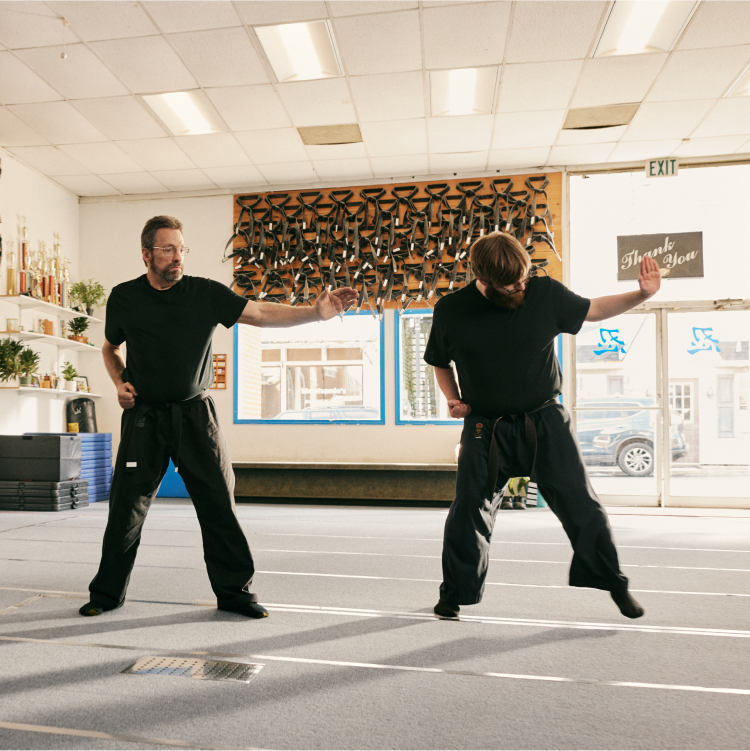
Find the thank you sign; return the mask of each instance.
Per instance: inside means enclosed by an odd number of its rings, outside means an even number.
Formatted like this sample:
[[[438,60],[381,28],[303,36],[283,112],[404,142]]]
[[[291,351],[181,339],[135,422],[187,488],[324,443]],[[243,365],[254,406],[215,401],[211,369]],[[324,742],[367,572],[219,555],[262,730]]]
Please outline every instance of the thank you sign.
[[[617,280],[631,280],[639,278],[640,262],[644,256],[651,256],[659,266],[663,278],[703,277],[703,243],[702,232],[687,232],[683,233],[617,236],[618,269]]]

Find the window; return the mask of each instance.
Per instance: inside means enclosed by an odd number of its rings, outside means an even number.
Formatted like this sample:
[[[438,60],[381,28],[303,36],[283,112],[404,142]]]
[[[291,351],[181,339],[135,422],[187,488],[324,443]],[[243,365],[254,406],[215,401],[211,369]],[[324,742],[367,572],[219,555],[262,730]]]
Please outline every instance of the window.
[[[670,407],[672,414],[681,416],[684,424],[689,424],[694,423],[692,383],[688,382],[671,382],[669,389],[669,397]]]
[[[719,375],[717,378],[717,402],[718,424],[718,437],[723,438],[734,438],[734,375]]]
[[[306,324],[290,328],[260,328],[241,325],[235,326],[235,423],[266,422],[317,423],[346,422],[383,423],[384,371],[383,323],[369,315],[348,314],[326,322]]]

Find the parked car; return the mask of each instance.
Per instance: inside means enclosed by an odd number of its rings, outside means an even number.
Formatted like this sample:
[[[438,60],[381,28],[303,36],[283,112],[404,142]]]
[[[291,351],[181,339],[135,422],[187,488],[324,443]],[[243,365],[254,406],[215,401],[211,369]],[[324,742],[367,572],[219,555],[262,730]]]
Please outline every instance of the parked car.
[[[578,406],[587,408],[577,412],[577,434],[586,465],[617,466],[627,475],[639,477],[652,475],[654,470],[654,429],[652,421],[653,410],[645,409],[654,405],[653,399],[646,398],[603,397],[578,399]],[[671,461],[686,456],[688,447],[683,438],[681,420],[675,416],[670,427]]]
[[[332,421],[349,420],[353,421],[372,420],[380,420],[380,415],[378,409],[361,406],[340,406],[336,407],[319,407],[300,410],[287,410],[276,415],[273,419],[278,420],[311,421]]]

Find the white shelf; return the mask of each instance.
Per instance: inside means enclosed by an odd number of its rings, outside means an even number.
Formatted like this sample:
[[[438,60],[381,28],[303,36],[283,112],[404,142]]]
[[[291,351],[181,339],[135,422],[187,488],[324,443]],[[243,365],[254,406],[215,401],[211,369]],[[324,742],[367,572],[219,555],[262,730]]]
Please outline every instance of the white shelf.
[[[20,387],[0,387],[0,393],[7,392],[18,392],[23,395],[55,396],[56,397],[64,396],[77,398],[78,397],[101,398],[101,395],[97,394],[82,392],[75,392],[59,389],[51,389],[24,386]]]
[[[23,309],[30,309],[68,319],[80,317],[85,318],[94,323],[102,323],[101,319],[96,318],[77,311],[52,304],[32,297],[22,295],[20,296],[0,296],[0,301],[17,305]]]
[[[27,331],[13,332],[1,331],[0,336],[16,337],[22,340],[31,341],[36,340],[42,343],[47,343],[55,345],[62,350],[70,350],[88,352],[101,352],[101,349],[90,344],[86,344],[65,338]]]

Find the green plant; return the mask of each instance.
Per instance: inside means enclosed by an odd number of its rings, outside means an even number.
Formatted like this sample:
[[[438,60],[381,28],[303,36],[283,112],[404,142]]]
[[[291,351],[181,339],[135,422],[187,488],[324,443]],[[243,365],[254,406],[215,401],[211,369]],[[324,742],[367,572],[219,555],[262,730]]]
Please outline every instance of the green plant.
[[[19,359],[21,374],[27,377],[32,376],[38,369],[40,358],[40,354],[28,347],[25,347],[20,354]]]
[[[82,303],[87,309],[102,305],[106,300],[105,288],[100,283],[96,282],[92,279],[79,281],[70,288],[70,293],[71,297],[75,302]]]
[[[8,381],[19,376],[21,373],[20,356],[25,346],[22,341],[9,338],[0,340],[0,381]]]
[[[79,375],[74,367],[70,362],[66,362],[62,374],[63,378],[67,381],[72,381],[75,377]]]
[[[69,321],[67,325],[68,329],[76,336],[81,336],[88,328],[90,322],[88,318],[82,317],[78,317]]]

